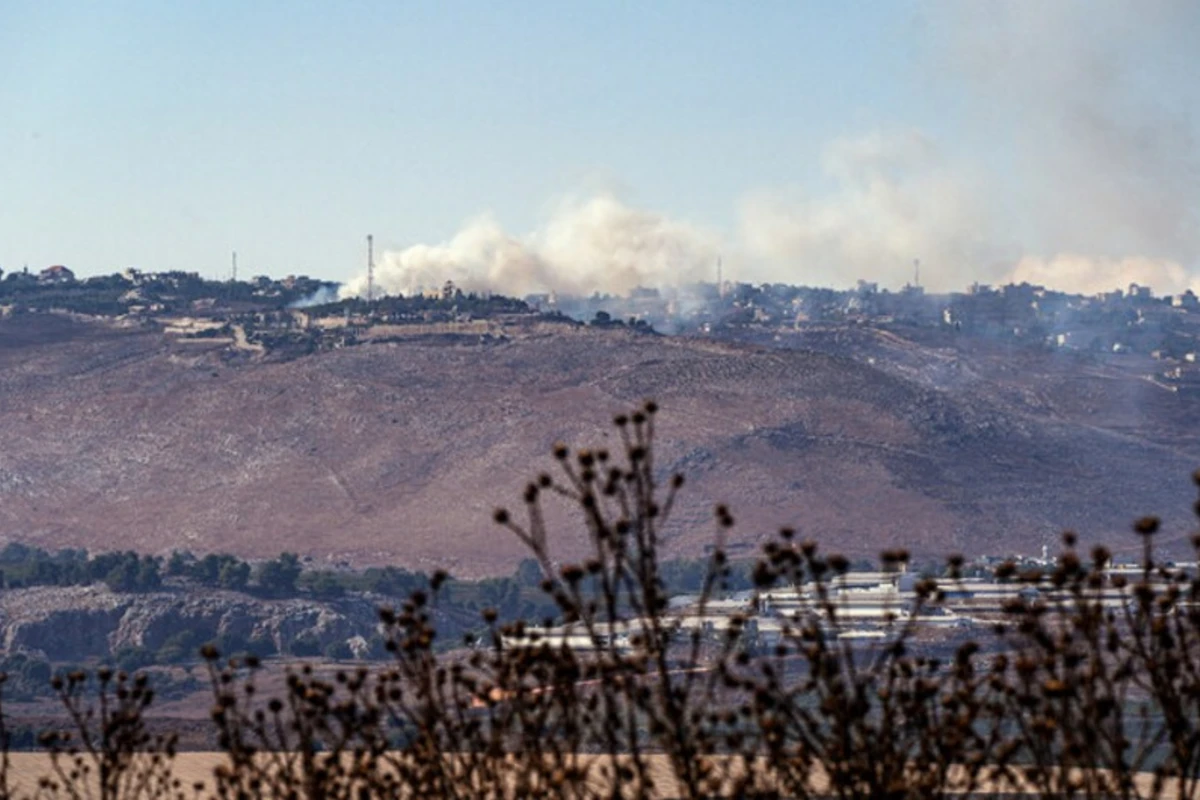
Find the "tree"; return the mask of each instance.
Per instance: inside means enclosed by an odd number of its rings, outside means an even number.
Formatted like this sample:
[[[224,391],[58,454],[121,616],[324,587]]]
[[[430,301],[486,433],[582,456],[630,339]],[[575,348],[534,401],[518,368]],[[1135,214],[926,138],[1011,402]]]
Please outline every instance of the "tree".
[[[138,567],[136,560],[123,559],[114,566],[103,579],[109,589],[115,592],[131,592],[136,590],[137,583]]]
[[[186,576],[196,560],[194,556],[188,551],[181,551],[177,550],[173,551],[167,563],[166,572],[168,576],[177,577]]]
[[[146,592],[161,588],[162,582],[159,559],[147,555],[141,559],[136,572],[136,591]]]
[[[127,646],[114,653],[113,659],[118,668],[131,673],[155,663],[155,653],[147,648],[139,646]]]
[[[121,555],[120,559],[104,577],[104,581],[113,592],[147,592],[160,588],[162,583],[159,560],[150,556],[140,557],[130,552]]]
[[[191,575],[195,580],[205,586],[217,586],[222,565],[222,557],[215,554],[208,554],[192,566]]]
[[[277,597],[294,595],[296,591],[296,583],[302,571],[297,554],[284,552],[276,559],[263,563],[259,570],[257,581],[260,589],[264,594]]]
[[[10,542],[0,552],[0,562],[7,563],[20,563],[28,560],[34,555],[34,549],[26,545],[19,542]]]
[[[380,594],[403,595],[423,585],[426,580],[424,576],[391,566],[381,568],[368,568],[363,575],[365,588],[369,591]]]
[[[329,571],[321,571],[312,577],[309,586],[315,597],[322,599],[334,599],[344,596],[345,588],[334,573]]]
[[[33,563],[27,579],[30,584],[45,585],[55,585],[59,584],[62,570],[58,564],[48,561],[39,559]]]
[[[118,566],[132,558],[136,559],[136,554],[131,552],[119,552],[100,553],[88,562],[88,575],[91,580],[102,581],[107,581],[109,576]]]
[[[218,585],[222,588],[237,591],[243,591],[248,584],[251,574],[251,568],[248,563],[231,557],[222,564],[217,581]]]

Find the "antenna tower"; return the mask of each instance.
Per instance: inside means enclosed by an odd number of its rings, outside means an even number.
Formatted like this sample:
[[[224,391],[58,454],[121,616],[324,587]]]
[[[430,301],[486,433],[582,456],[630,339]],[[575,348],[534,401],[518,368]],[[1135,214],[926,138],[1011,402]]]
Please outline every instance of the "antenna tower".
[[[373,246],[373,236],[368,234],[367,239],[368,250],[367,269],[367,299],[368,303],[373,302],[374,290],[374,269]]]
[[[920,283],[920,259],[914,259],[914,287],[919,288],[921,284]]]
[[[233,283],[237,281],[238,264],[237,266],[237,252],[233,250],[231,258],[231,279]]]

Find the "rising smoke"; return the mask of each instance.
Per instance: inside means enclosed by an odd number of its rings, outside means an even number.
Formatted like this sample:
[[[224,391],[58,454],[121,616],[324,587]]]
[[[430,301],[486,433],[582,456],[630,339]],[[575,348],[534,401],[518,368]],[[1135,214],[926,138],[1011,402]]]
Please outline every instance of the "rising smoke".
[[[895,286],[914,279],[913,260],[919,257],[925,265],[921,283],[935,289],[960,289],[966,266],[979,276],[1003,256],[999,246],[984,234],[990,217],[983,201],[966,176],[967,172],[950,165],[931,140],[914,130],[840,138],[828,146],[821,165],[837,189],[823,196],[807,197],[801,192],[757,191],[741,201],[740,230],[745,252],[756,262],[767,266],[767,274],[785,282],[837,286],[851,285],[860,276]]]
[[[1006,277],[1040,276],[1042,282],[1080,291],[1148,282],[1162,292],[1174,292],[1195,284],[1200,254],[1200,157],[1189,112],[1195,112],[1200,68],[1194,45],[1200,38],[1200,5],[1190,0],[1056,0],[1052,3],[1028,2],[946,4],[948,26],[931,49],[940,74],[951,76],[957,95],[967,100],[965,123],[994,133],[997,148],[1006,151],[998,169],[1009,173],[1011,201],[1019,210],[1021,260]]]
[[[451,280],[465,289],[520,295],[549,291],[572,294],[623,293],[638,285],[661,287],[713,279],[718,254],[724,254],[728,275],[751,281],[847,286],[862,276],[895,287],[913,278],[913,259],[920,258],[922,283],[934,291],[960,290],[971,282],[1033,282],[1068,291],[1095,292],[1140,283],[1165,294],[1200,285],[1200,156],[1181,87],[1200,85],[1200,59],[1192,52],[1200,36],[1200,4],[1190,0],[1151,0],[1137,3],[1108,0],[988,3],[963,1],[930,3],[921,35],[929,85],[947,97],[946,114],[971,148],[901,124],[830,142],[820,161],[832,189],[814,194],[801,187],[763,187],[734,200],[740,225],[733,239],[648,210],[631,208],[609,193],[562,205],[538,230],[522,235],[509,234],[487,215],[468,222],[451,241],[384,253],[375,277],[382,292],[407,294]],[[343,296],[364,293],[365,275],[342,287]]]
[[[425,288],[438,288],[448,279],[466,291],[494,291],[517,296],[548,291],[580,295],[596,292],[624,294],[639,286],[660,287],[712,278],[720,247],[718,238],[700,229],[651,212],[630,208],[607,193],[583,202],[565,202],[540,230],[520,238],[507,233],[489,216],[468,222],[450,241],[437,246],[417,245],[398,252],[385,252],[376,269],[376,284],[384,293],[411,294]],[[361,275],[342,288],[345,295],[356,296],[366,292],[366,277]]]

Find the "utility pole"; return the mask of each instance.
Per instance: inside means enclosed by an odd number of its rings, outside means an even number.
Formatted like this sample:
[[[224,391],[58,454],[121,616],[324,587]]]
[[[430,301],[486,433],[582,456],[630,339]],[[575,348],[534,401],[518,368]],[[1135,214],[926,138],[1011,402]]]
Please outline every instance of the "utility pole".
[[[368,253],[367,266],[367,299],[368,303],[372,302],[374,297],[374,270],[373,247],[373,236],[369,234],[367,237]]]

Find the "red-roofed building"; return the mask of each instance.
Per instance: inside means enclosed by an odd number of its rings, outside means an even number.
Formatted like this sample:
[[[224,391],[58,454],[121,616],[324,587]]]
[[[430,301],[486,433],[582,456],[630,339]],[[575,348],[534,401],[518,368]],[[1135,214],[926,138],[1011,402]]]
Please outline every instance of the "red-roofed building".
[[[70,269],[62,265],[55,265],[46,268],[39,273],[38,280],[43,283],[68,283],[75,281],[75,275]]]

